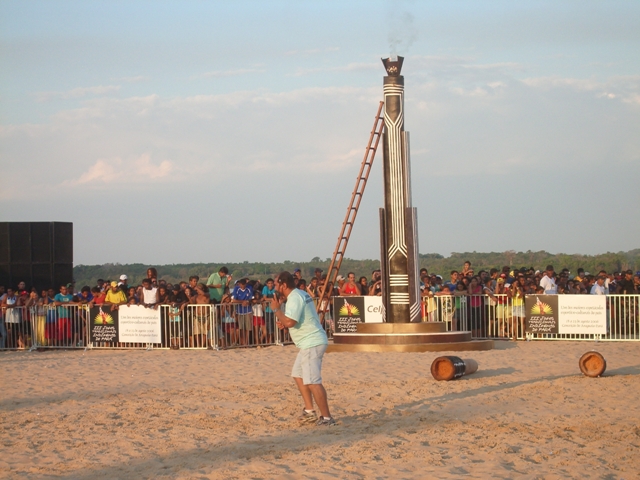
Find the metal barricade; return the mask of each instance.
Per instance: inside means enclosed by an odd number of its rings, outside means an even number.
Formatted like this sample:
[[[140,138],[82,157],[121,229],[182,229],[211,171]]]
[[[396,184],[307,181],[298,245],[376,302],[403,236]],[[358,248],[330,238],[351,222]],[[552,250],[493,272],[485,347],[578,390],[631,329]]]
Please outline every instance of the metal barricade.
[[[436,295],[423,297],[423,321],[445,322],[449,331],[472,331],[472,338],[525,339],[524,324],[524,302],[521,308],[515,308],[512,299],[507,294],[491,295],[481,294],[479,295]]]
[[[527,340],[552,340],[591,341],[640,341],[640,295],[628,295],[610,294],[606,296],[607,332],[604,334],[527,334]]]
[[[17,306],[10,306],[2,307],[0,319],[0,350],[22,350],[32,348],[34,340],[33,331],[34,331],[31,317],[27,308],[23,306],[15,305]]]
[[[62,348],[66,349],[75,348],[84,348],[88,345],[87,336],[87,326],[88,312],[85,305],[74,304],[52,305],[45,305],[40,304],[27,307],[21,307],[23,322],[23,333],[29,340],[31,348],[44,348],[51,349]]]
[[[226,303],[215,305],[215,314],[216,348],[221,349],[255,347],[280,344],[281,335],[276,326],[274,313],[269,307],[269,302],[265,301],[252,306],[251,312],[244,313],[239,304]]]

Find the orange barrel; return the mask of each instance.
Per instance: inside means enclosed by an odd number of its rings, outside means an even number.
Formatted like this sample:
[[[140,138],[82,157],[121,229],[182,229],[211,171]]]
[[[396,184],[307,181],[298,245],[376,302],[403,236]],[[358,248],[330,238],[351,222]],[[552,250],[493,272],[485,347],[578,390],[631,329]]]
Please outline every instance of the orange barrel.
[[[443,380],[447,381],[458,378],[476,372],[478,368],[477,362],[471,359],[464,360],[455,356],[443,356],[435,359],[431,366],[431,375],[437,380]]]
[[[579,360],[579,367],[582,373],[587,376],[592,377],[599,377],[605,372],[606,368],[606,361],[602,355],[598,352],[594,351],[590,351],[582,355]]]

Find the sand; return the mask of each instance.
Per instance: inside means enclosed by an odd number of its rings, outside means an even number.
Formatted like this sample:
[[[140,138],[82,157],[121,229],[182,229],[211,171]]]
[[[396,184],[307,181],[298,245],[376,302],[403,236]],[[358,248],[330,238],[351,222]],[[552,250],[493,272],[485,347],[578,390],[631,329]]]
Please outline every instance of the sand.
[[[325,355],[324,377],[337,427],[298,426],[294,421],[302,408],[298,393],[288,375],[297,351],[294,346],[228,351],[61,351],[0,353],[0,418],[1,432],[0,477],[5,478],[484,478],[638,478],[640,469],[640,345],[636,343],[526,342],[497,342],[495,351],[459,353],[480,363],[478,372],[458,380],[437,383],[430,375],[430,365],[437,353],[332,353]],[[578,358],[592,348],[604,354],[608,369],[602,378],[588,378],[579,373]]]

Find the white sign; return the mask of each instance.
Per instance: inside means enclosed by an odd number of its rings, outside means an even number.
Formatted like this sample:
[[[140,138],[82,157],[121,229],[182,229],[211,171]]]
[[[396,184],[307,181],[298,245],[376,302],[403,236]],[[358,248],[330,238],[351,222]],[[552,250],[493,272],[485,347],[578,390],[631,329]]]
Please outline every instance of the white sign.
[[[142,343],[161,343],[161,333],[160,310],[157,310],[138,305],[131,305],[129,306],[121,305],[118,310],[118,334],[119,342]]]
[[[383,323],[383,317],[382,312],[383,308],[382,303],[382,296],[364,296],[364,302],[365,310],[364,319],[365,323]]]
[[[607,324],[606,301],[606,297],[602,295],[558,295],[558,333],[563,334],[606,334]]]

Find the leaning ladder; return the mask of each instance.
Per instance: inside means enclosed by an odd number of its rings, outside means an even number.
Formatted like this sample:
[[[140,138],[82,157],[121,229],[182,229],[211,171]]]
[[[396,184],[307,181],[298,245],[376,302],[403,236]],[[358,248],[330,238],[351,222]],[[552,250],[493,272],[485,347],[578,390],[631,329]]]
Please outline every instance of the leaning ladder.
[[[323,309],[324,300],[329,298],[329,292],[325,289],[330,280],[334,285],[340,269],[352,229],[354,224],[375,156],[382,134],[384,127],[384,121],[383,110],[384,102],[381,101],[376,115],[373,127],[361,166],[346,214],[331,261],[324,285],[320,289],[317,307],[320,318],[323,321],[326,307]]]

